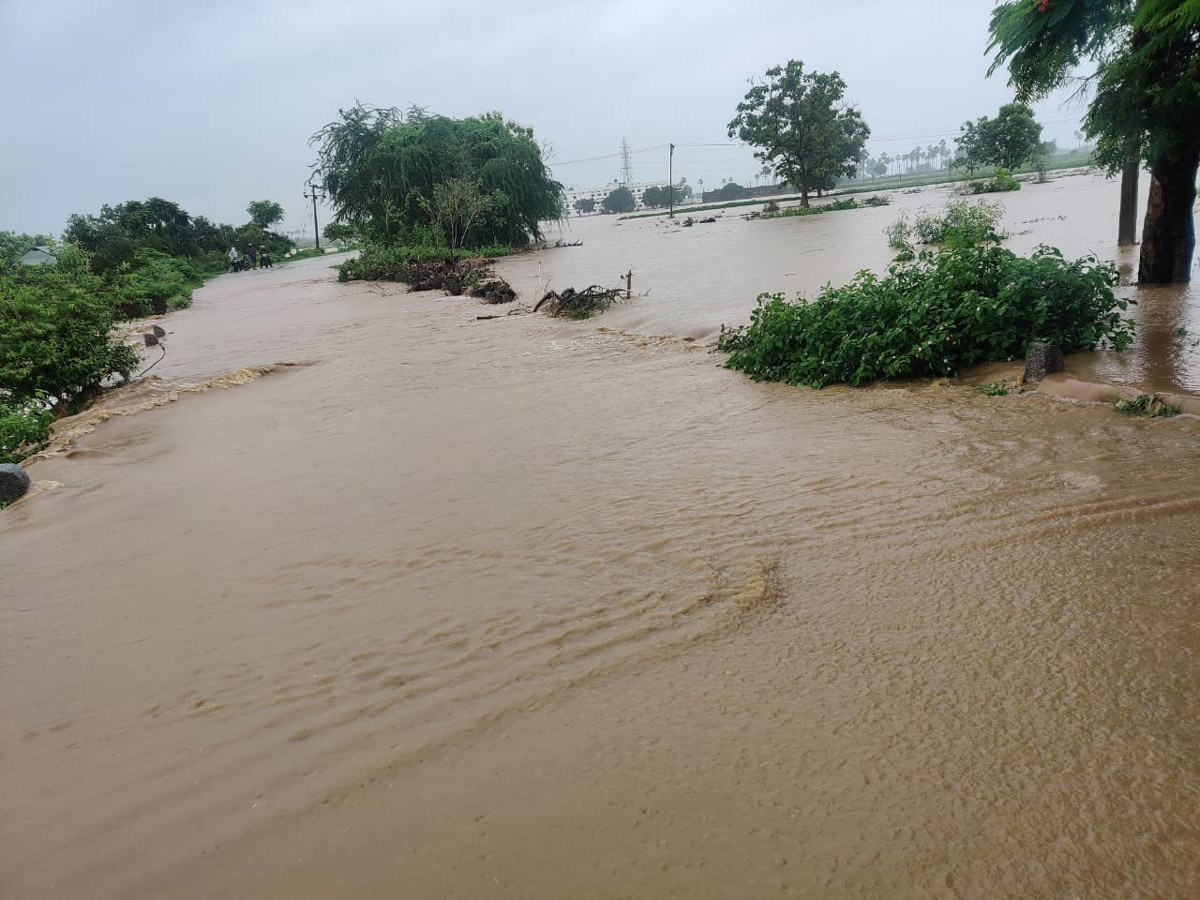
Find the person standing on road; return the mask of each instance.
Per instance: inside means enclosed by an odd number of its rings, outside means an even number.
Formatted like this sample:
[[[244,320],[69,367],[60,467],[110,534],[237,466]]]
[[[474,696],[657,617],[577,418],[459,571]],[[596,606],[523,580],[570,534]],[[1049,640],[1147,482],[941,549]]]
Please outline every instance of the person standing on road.
[[[239,255],[235,247],[231,246],[231,247],[228,253],[229,263],[231,271],[237,271],[238,267],[237,263],[239,258]]]

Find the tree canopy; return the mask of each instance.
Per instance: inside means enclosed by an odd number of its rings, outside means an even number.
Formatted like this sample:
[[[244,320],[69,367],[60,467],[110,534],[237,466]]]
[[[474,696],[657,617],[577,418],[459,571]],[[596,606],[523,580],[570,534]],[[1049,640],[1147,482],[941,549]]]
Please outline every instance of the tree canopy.
[[[728,134],[758,148],[754,156],[772,167],[777,176],[801,188],[802,206],[807,206],[809,190],[832,184],[838,176],[853,176],[870,132],[857,109],[844,103],[845,83],[838,73],[805,72],[803,62],[791,60],[784,66],[776,65],[765,72],[765,80],[753,84],[737,108],[737,114],[728,126]]]
[[[1032,109],[1025,104],[1013,103],[1001,107],[995,120],[985,116],[973,122],[963,123],[960,136],[956,141],[959,148],[959,159],[965,168],[972,170],[980,166],[993,165],[1013,170],[1030,160],[1040,147],[1041,125],[1036,122]]]
[[[246,210],[252,222],[264,230],[284,219],[284,212],[282,206],[276,202],[264,199],[250,202]]]
[[[154,196],[144,201],[131,200],[114,206],[103,205],[98,215],[73,215],[69,217],[63,240],[76,244],[88,253],[92,271],[102,276],[139,266],[139,251],[150,250],[173,257],[192,260],[224,254],[232,244],[240,247],[266,245],[272,253],[280,254],[295,244],[288,238],[268,231],[253,221],[239,228],[224,224],[215,224],[202,216],[192,216],[175,203]]]
[[[357,227],[369,238],[388,246],[404,243],[473,247],[489,244],[522,244],[541,236],[540,223],[560,216],[561,186],[550,177],[531,128],[506,120],[497,112],[461,119],[437,116],[418,106],[403,111],[356,104],[315,134],[311,142],[317,146],[320,177],[338,220]]]
[[[643,191],[642,204],[650,208],[658,208],[678,205],[692,193],[686,184],[682,183],[675,185],[652,186]]]
[[[602,202],[602,207],[605,212],[612,213],[630,213],[636,208],[636,201],[631,191],[625,187],[618,187],[609,193]]]
[[[1084,134],[1097,141],[1096,158],[1111,171],[1119,170],[1131,156],[1143,159],[1153,177],[1143,232],[1139,278],[1143,282],[1188,281],[1195,241],[1192,213],[1197,170],[1200,159],[1200,0],[1045,0],[1035,3],[1011,0],[996,7],[991,20],[989,52],[994,53],[992,71],[1006,64],[1020,99],[1038,98],[1071,81],[1075,67],[1087,60],[1095,63],[1098,69],[1090,82],[1095,91],[1084,120]]]

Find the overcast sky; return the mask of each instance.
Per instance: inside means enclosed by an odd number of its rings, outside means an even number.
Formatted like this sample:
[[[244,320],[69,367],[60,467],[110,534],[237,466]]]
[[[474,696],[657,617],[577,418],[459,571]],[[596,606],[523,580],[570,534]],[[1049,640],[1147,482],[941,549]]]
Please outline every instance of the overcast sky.
[[[466,0],[418,3],[407,0],[0,0],[0,230],[60,232],[72,212],[95,213],[103,205],[160,195],[215,221],[243,224],[250,199],[275,199],[286,208],[285,230],[311,228],[311,210],[301,194],[315,153],[307,139],[354,100],[384,106],[417,104],[456,118],[498,108],[552,143],[550,163],[562,184],[585,189],[619,177],[618,149],[624,137],[635,151],[676,143],[675,174],[711,188],[727,177],[749,184],[759,167],[749,150],[729,144],[725,129],[752,76],[795,57],[811,69],[840,71],[872,131],[869,153],[901,152],[956,136],[963,120],[994,112],[1012,97],[1003,74],[987,79],[986,31],[992,0],[767,0],[732,3],[709,0],[562,0],[524,4]],[[1072,147],[1081,109],[1056,96],[1036,108],[1046,136]],[[667,178],[666,150],[644,150],[631,158],[636,182]]]

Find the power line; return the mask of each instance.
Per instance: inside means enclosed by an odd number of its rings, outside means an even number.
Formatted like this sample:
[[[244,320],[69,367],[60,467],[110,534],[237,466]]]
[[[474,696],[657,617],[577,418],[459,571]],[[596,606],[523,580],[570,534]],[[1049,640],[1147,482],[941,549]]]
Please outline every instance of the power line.
[[[886,143],[933,138],[945,138],[956,137],[961,134],[961,127],[950,129],[917,131],[888,135],[872,135],[868,140],[873,143]],[[731,148],[747,148],[751,146],[740,142],[727,141],[707,143],[675,143],[676,150],[684,149]],[[551,163],[552,168],[613,159],[621,159],[625,156],[623,152],[603,154],[571,160]],[[669,144],[661,144],[652,146],[628,150],[630,156],[668,150]],[[1043,126],[1078,122],[1081,117],[1073,116],[1063,118],[1040,121]]]

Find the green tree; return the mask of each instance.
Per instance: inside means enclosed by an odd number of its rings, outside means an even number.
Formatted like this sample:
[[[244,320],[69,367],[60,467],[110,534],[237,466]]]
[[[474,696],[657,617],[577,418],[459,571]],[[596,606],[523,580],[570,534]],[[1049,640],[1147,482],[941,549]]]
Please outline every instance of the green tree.
[[[1195,244],[1193,213],[1197,170],[1200,166],[1200,27],[1200,0],[1057,0],[1035,4],[1013,0],[996,6],[991,19],[989,52],[995,53],[990,72],[1005,64],[1020,99],[1038,98],[1067,83],[1077,65],[1090,60],[1096,64],[1095,92],[1083,122],[1084,135],[1097,141],[1096,159],[1112,173],[1123,169],[1133,189],[1122,188],[1122,208],[1129,215],[1135,208],[1137,163],[1144,160],[1151,173],[1150,197],[1144,222],[1138,277],[1142,284],[1189,280]]]
[[[421,204],[429,219],[440,245],[459,250],[465,245],[473,229],[487,212],[495,201],[495,197],[484,194],[477,183],[461,178],[452,178],[433,186],[432,197],[421,199]]]
[[[642,199],[642,204],[648,208],[658,208],[667,205],[669,195],[661,187],[653,186],[648,188],[643,192]]]
[[[235,229],[226,225],[215,225],[202,217],[194,218],[176,204],[161,198],[152,197],[144,201],[130,201],[114,206],[104,205],[98,215],[73,215],[69,217],[63,241],[76,244],[89,254],[91,270],[104,276],[136,265],[136,254],[139,249],[151,249],[170,256],[195,259],[227,250],[235,235]]]
[[[331,199],[336,219],[360,228],[366,237],[390,247],[403,242],[422,243],[432,240],[436,230],[432,212],[440,207],[434,195],[435,186],[456,179],[472,184],[486,203],[466,233],[464,246],[473,247],[488,244],[522,244],[541,236],[540,222],[560,217],[562,187],[550,177],[532,129],[504,119],[498,112],[460,120],[429,114],[427,110],[413,106],[407,111],[356,104],[315,134],[322,184]]]
[[[18,404],[45,398],[68,403],[96,389],[106,379],[115,375],[126,379],[138,366],[137,352],[112,332],[117,302],[111,289],[89,270],[86,256],[74,245],[63,245],[56,266],[20,266],[0,271],[0,379],[6,404]]]
[[[324,236],[328,241],[339,244],[353,243],[358,240],[359,235],[357,230],[354,226],[344,223],[335,221],[327,224],[322,230]]]
[[[838,73],[805,72],[802,61],[791,60],[784,66],[774,66],[766,71],[764,81],[752,85],[728,126],[728,135],[758,148],[755,157],[770,165],[780,178],[801,188],[801,206],[809,206],[809,192],[813,187],[842,175],[852,177],[870,132],[859,111],[843,102],[846,85]]]
[[[964,123],[958,142],[961,162],[970,172],[981,166],[991,165],[1013,170],[1024,164],[1040,146],[1041,125],[1036,122],[1031,108],[1024,104],[1014,103],[1001,106],[998,116],[994,119],[984,116],[973,122]]]
[[[594,212],[596,208],[596,201],[591,198],[581,198],[575,201],[574,205],[575,211],[585,214],[590,214]]]
[[[602,203],[603,211],[610,213],[628,213],[634,211],[636,204],[633,194],[625,187],[619,187],[610,192]]]
[[[276,202],[264,199],[250,202],[246,210],[252,221],[264,231],[268,230],[271,226],[281,221],[285,215],[282,206]]]
[[[1040,146],[1042,127],[1035,121],[1033,110],[1025,104],[1014,103],[1001,106],[996,119],[992,120],[984,130],[984,141],[988,153],[987,162],[1011,171],[1023,165]]]

